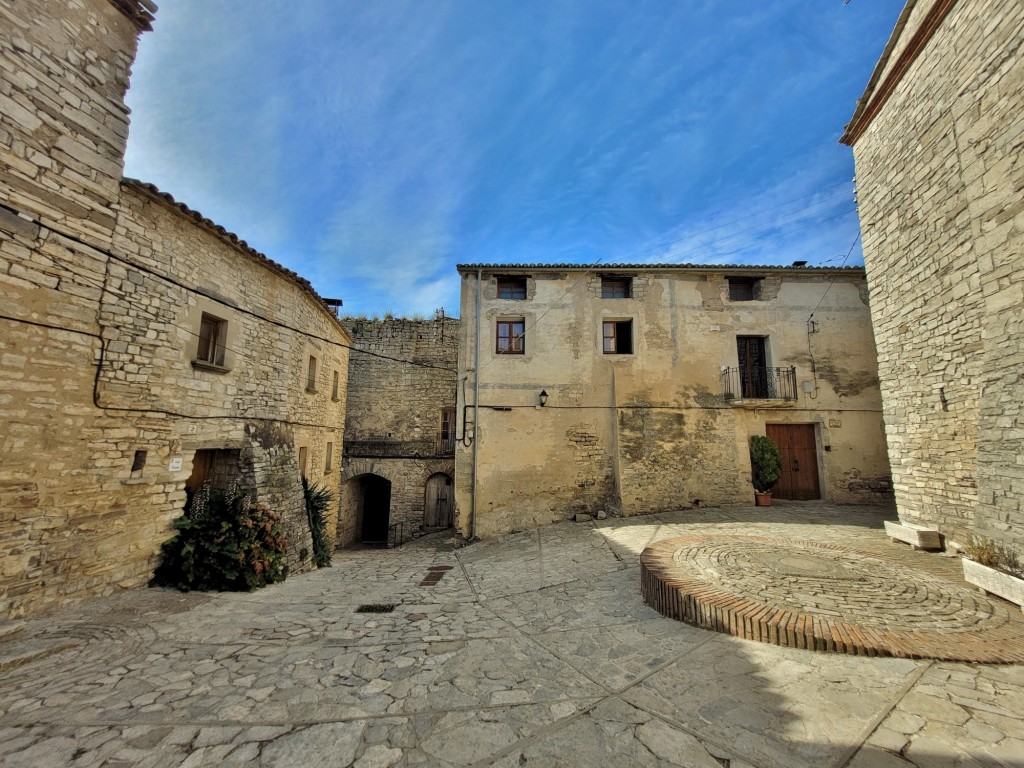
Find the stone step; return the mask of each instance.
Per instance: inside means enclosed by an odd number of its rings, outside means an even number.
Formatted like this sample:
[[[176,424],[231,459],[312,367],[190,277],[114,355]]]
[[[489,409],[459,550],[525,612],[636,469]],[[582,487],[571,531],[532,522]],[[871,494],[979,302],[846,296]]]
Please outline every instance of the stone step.
[[[6,643],[0,647],[0,673],[5,672],[70,648],[76,647],[80,643],[65,638],[54,639],[33,638]]]

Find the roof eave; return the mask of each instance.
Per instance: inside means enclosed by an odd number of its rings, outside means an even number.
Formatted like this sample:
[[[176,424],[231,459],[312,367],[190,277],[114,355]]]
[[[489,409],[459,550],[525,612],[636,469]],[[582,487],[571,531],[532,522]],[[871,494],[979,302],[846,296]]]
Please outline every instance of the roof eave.
[[[123,178],[122,184],[129,186],[149,198],[166,206],[189,219],[226,244],[234,248],[263,266],[280,275],[308,294],[334,324],[343,333],[347,343],[352,343],[352,337],[325,301],[316,291],[307,279],[280,264],[248,245],[246,241],[177,200],[171,195],[162,191],[153,184],[130,178]]]
[[[904,32],[911,12],[918,0],[909,0],[898,18],[893,32],[875,68],[851,118],[839,140],[843,144],[852,147],[870,125],[911,66],[918,57],[948,14],[956,4],[957,0],[935,0],[917,29],[895,62],[887,77],[882,81],[882,75],[889,63],[896,45]]]

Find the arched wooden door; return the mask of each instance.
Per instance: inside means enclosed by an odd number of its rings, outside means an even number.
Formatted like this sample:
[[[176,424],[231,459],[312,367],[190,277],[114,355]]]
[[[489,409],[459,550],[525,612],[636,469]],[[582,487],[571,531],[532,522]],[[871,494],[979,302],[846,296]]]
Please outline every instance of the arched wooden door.
[[[453,488],[452,479],[449,475],[442,473],[437,473],[428,478],[425,489],[424,506],[424,528],[445,528],[452,526]]]

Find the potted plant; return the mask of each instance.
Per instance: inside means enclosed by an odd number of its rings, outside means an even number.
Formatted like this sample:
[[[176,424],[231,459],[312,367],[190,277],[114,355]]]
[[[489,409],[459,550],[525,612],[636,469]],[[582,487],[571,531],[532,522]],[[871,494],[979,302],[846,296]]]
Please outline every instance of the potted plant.
[[[965,557],[962,561],[965,580],[987,593],[997,595],[1024,608],[1024,568],[1015,552],[1004,545],[991,540],[972,536],[970,541],[964,549]]]
[[[752,481],[755,491],[755,506],[770,506],[771,500],[770,490],[778,480],[781,472],[781,457],[778,447],[769,437],[762,435],[755,435],[750,438],[750,454],[752,473]]]

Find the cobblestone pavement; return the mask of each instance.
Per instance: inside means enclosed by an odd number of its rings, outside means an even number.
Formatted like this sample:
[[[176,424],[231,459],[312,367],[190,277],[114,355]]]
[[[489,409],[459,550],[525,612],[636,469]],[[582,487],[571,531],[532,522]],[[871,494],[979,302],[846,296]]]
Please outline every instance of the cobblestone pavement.
[[[48,619],[27,622],[17,633],[0,627],[0,766],[50,766],[454,766],[600,766],[791,767],[1024,766],[1024,665],[999,666],[817,653],[738,639],[664,618],[641,602],[639,554],[652,541],[700,533],[833,543],[866,553],[901,553],[900,568],[928,570],[933,580],[956,579],[956,559],[913,551],[886,539],[880,523],[891,511],[792,502],[765,509],[732,507],[546,527],[455,550],[441,537],[427,537],[396,551],[338,551],[333,566],[254,593],[201,595],[149,590],[127,592]],[[395,604],[392,613],[357,613],[361,604]]]

